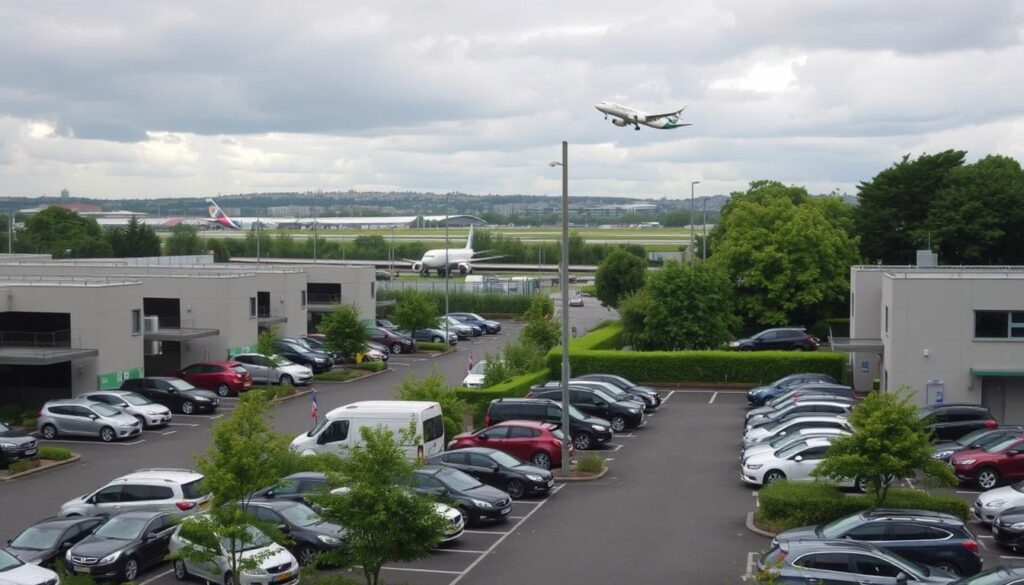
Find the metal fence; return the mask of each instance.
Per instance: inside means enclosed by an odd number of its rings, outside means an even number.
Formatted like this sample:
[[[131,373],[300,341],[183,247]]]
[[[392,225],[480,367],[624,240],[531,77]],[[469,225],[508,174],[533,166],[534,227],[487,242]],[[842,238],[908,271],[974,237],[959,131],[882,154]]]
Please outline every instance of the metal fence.
[[[48,348],[67,348],[78,347],[79,340],[76,330],[67,329],[50,332],[1,331],[0,332],[0,347]]]
[[[533,295],[540,291],[541,282],[537,279],[510,280],[500,279],[495,281],[471,282],[449,282],[448,290],[449,294],[492,294],[515,295]],[[381,281],[377,282],[379,291],[395,291],[399,292],[409,289],[413,289],[423,292],[442,294],[446,291],[444,281],[423,279],[422,281]]]

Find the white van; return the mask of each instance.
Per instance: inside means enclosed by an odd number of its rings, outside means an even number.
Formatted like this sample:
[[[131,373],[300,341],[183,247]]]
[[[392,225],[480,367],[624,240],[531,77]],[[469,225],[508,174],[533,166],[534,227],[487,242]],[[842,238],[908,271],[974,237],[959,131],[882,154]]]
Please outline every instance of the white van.
[[[349,449],[362,444],[360,428],[383,426],[391,431],[398,438],[403,430],[408,428],[410,421],[414,421],[416,434],[419,439],[418,445],[404,445],[407,458],[426,457],[442,452],[445,446],[444,427],[440,405],[436,402],[416,401],[362,401],[332,409],[312,430],[296,437],[291,443],[291,449],[302,454],[309,454],[329,452],[344,456]]]

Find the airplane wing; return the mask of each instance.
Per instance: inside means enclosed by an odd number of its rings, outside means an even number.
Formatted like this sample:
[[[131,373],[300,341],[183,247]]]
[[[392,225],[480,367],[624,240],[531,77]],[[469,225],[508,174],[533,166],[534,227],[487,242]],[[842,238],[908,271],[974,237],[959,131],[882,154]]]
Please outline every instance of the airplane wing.
[[[677,111],[666,113],[649,115],[645,116],[645,121],[652,121],[663,118],[678,116],[686,109],[685,105],[684,107]],[[684,124],[687,125],[693,125],[691,124]],[[683,123],[679,125],[684,125]]]
[[[499,256],[495,256],[479,258],[474,257],[472,260],[473,263],[480,262],[489,261],[499,259],[505,257],[504,255],[497,255]]]

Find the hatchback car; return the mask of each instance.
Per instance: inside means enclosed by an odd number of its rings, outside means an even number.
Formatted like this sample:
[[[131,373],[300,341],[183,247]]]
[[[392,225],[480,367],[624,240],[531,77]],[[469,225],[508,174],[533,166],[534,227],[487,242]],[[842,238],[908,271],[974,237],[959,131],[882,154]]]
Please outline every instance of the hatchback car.
[[[743,448],[748,448],[753,445],[766,442],[778,437],[808,428],[832,428],[853,431],[846,417],[830,416],[800,416],[795,418],[755,429],[743,438]]]
[[[523,461],[528,461],[537,466],[545,469],[560,466],[562,462],[562,443],[565,437],[556,424],[525,420],[512,420],[500,423],[477,432],[460,434],[452,438],[446,447],[450,450],[471,447],[485,447],[507,453]],[[574,449],[570,443],[570,452]]]
[[[998,543],[1015,551],[1024,550],[1024,506],[1009,507],[999,513],[991,525],[992,531]]]
[[[757,486],[767,485],[784,479],[791,481],[811,481],[815,479],[812,473],[825,456],[831,443],[832,437],[813,437],[798,442],[780,450],[753,454],[741,462],[741,480],[745,483]],[[838,485],[850,487],[855,486],[855,481],[838,482]]]
[[[302,565],[312,564],[320,553],[335,551],[345,547],[345,532],[341,526],[326,521],[314,510],[304,503],[282,500],[273,501],[249,501],[245,509],[258,520],[277,527],[289,538],[288,548]]]
[[[443,325],[441,327],[435,328],[426,328],[418,329],[411,334],[407,331],[396,331],[396,333],[409,337],[419,342],[443,343],[446,335]],[[447,336],[449,345],[456,345],[458,342],[458,335],[452,331],[448,331]]]
[[[633,402],[645,412],[653,411],[653,401],[650,397],[638,394],[628,392],[610,383],[591,380],[577,380],[571,379],[569,383],[570,388],[590,389],[598,391],[617,401]],[[547,382],[542,386],[545,388],[557,389],[561,388],[561,383],[557,380]]]
[[[248,499],[290,501],[310,504],[306,497],[312,495],[326,493],[329,488],[329,484],[325,473],[319,472],[298,472],[285,477],[272,486],[267,487],[252,493]]]
[[[576,294],[571,296],[568,303],[570,307],[584,307],[584,301],[583,296],[579,294]]]
[[[941,569],[919,564],[879,548],[873,544],[848,540],[785,541],[767,551],[757,562],[756,567],[760,572],[777,566],[778,582],[785,583],[844,585],[905,585],[912,583],[923,585],[943,585],[955,581],[958,577]]]
[[[617,375],[597,373],[598,374],[587,374],[572,378],[573,381],[594,381],[603,382],[614,385],[626,392],[633,395],[644,397],[646,402],[648,397],[653,403],[653,408],[659,407],[662,402],[662,398],[657,390],[647,386],[639,385],[623,377]]]
[[[208,390],[199,389],[187,382],[178,378],[170,377],[147,377],[126,380],[122,383],[121,390],[128,390],[139,394],[159,404],[186,415],[202,412],[215,412],[219,405],[219,400],[217,394]]]
[[[973,514],[981,523],[992,524],[1001,512],[1011,508],[1024,507],[1024,481],[1020,481],[1010,485],[1001,487],[984,492],[978,495],[972,507]]]
[[[999,427],[998,423],[987,407],[974,404],[944,404],[925,407],[919,410],[918,414],[925,422],[935,441],[951,441],[973,431],[984,428],[993,429]]]
[[[174,515],[166,512],[133,511],[120,514],[105,522],[97,530],[74,545],[66,552],[66,563],[76,573],[87,574],[96,579],[123,582],[134,582],[142,570],[164,561],[167,556],[169,541],[176,524]]]
[[[284,385],[306,385],[313,379],[313,372],[309,367],[297,364],[277,355],[267,356],[255,353],[233,355],[231,359],[240,363],[250,374],[254,383],[268,384],[272,383]]]
[[[488,427],[509,420],[530,420],[551,423],[561,425],[562,409],[560,403],[548,399],[512,398],[500,398],[491,401],[484,419],[484,426]],[[570,434],[574,447],[579,450],[593,449],[610,440],[613,435],[610,422],[604,419],[586,415],[569,404],[570,422]]]
[[[852,434],[844,429],[834,428],[807,428],[774,439],[768,442],[754,445],[747,449],[741,451],[740,459],[741,461],[759,453],[772,452],[785,449],[794,444],[809,438],[846,436]]]
[[[977,538],[972,534],[961,520],[949,514],[917,510],[875,508],[871,510],[855,513],[836,520],[828,524],[791,529],[778,534],[772,541],[773,545],[788,541],[839,540],[846,539],[870,543],[909,560],[939,568],[959,576],[971,576],[981,571],[982,565]]]
[[[768,329],[750,337],[730,342],[728,347],[733,350],[746,351],[775,350],[794,350],[813,351],[818,349],[820,342],[803,328],[794,327]]]
[[[493,320],[487,319],[475,313],[463,312],[453,312],[448,314],[460,321],[468,324],[472,326],[478,326],[483,328],[484,332],[491,334],[496,334],[501,331],[502,327],[500,322]]]
[[[754,420],[759,420],[773,415],[778,412],[787,408],[794,404],[813,401],[819,401],[836,402],[854,404],[856,400],[849,398],[808,393],[796,393],[786,398],[778,398],[768,402],[765,406],[753,408],[749,410],[745,413],[745,419],[748,424]]]
[[[0,548],[0,583],[7,585],[59,585],[59,577],[54,571],[34,564],[24,562]]]
[[[954,441],[942,442],[935,445],[933,453],[934,458],[949,462],[953,454],[966,450],[984,448],[1013,436],[1024,437],[1024,427],[1014,426],[1012,427],[1002,427],[995,429],[980,429],[967,434]]]
[[[59,515],[63,517],[74,516],[110,516],[133,510],[167,511],[182,514],[194,513],[209,506],[212,497],[210,492],[203,484],[204,475],[189,470],[156,468],[138,470],[113,480],[98,489],[67,501],[60,508]]]
[[[257,566],[243,572],[237,576],[230,574],[231,565],[228,560],[231,553],[225,549],[226,542],[220,538],[216,540],[220,545],[217,550],[212,551],[213,559],[209,561],[197,562],[188,559],[186,554],[173,560],[173,572],[177,580],[186,580],[193,576],[210,583],[221,585],[264,585],[270,583],[277,585],[297,585],[299,581],[299,565],[297,559],[287,550],[255,527],[247,526],[243,549],[239,555],[241,559],[252,559]],[[170,552],[174,553],[194,546],[182,533],[183,525],[193,520],[189,519],[182,523],[172,534],[169,547]]]
[[[413,477],[413,487],[419,492],[432,495],[444,501],[449,501],[463,512],[467,524],[476,524],[484,520],[504,520],[512,510],[512,499],[506,492],[484,484],[466,473],[449,467],[432,465],[425,465],[415,470]]]
[[[570,404],[585,414],[608,420],[614,432],[623,432],[640,427],[645,421],[643,404],[630,401],[620,401],[600,390],[588,387],[570,385]],[[533,387],[527,395],[528,398],[546,398],[560,403],[563,395],[561,388],[541,387]]]
[[[817,400],[813,399],[791,403],[783,408],[752,416],[746,420],[746,429],[749,430],[795,416],[811,414],[824,415],[848,415],[852,409],[853,403],[848,401],[842,402],[829,399]]]
[[[99,517],[78,517],[62,518],[58,517],[43,520],[25,529],[10,541],[5,550],[19,558],[22,562],[46,566],[52,566],[65,560],[65,553],[75,544],[90,534],[106,520]]]
[[[220,397],[236,395],[252,388],[252,377],[245,369],[242,364],[236,361],[208,361],[195,363],[180,370],[175,375],[196,387],[213,391]]]
[[[411,353],[415,351],[416,345],[413,339],[389,330],[378,327],[367,327],[367,331],[370,339],[387,346],[392,354]]]
[[[122,390],[110,390],[82,394],[78,397],[84,400],[102,403],[117,408],[134,417],[139,421],[143,428],[164,427],[171,423],[173,417],[169,407],[157,403],[142,395],[134,392]]]
[[[952,456],[950,462],[957,477],[962,482],[974,483],[982,490],[989,490],[1008,480],[1024,479],[1024,439],[1017,435],[1011,436],[984,448],[962,451]]]
[[[0,421],[0,465],[7,466],[11,463],[21,460],[28,459],[33,459],[37,457],[38,451],[37,441],[34,437],[28,436],[22,432],[12,430],[5,424]]]
[[[306,367],[316,374],[328,371],[334,366],[335,360],[326,352],[312,349],[303,338],[281,338],[273,342],[274,351],[282,357],[296,364]]]
[[[483,331],[480,327],[476,327],[463,322],[453,317],[441,317],[437,326],[443,330],[447,324],[448,331],[456,333],[459,340],[464,340],[476,336],[482,335]]]
[[[142,431],[142,426],[136,418],[116,408],[100,403],[76,399],[50,401],[44,404],[39,413],[37,421],[38,429],[42,437],[50,441],[60,436],[75,436],[98,437],[104,442],[110,442],[120,439],[127,439],[139,435]]]
[[[815,373],[798,373],[783,377],[765,386],[757,387],[747,392],[747,398],[749,403],[754,406],[762,406],[767,401],[791,389],[808,383],[817,382],[822,382],[832,384],[837,384],[837,381],[831,376],[825,374]]]
[[[467,373],[462,382],[462,386],[466,388],[472,388],[479,389],[484,387],[485,372],[487,360],[482,360],[473,365],[473,366]]]
[[[447,466],[462,471],[486,484],[504,491],[515,500],[528,496],[548,493],[554,485],[553,474],[545,467],[525,464],[522,460],[497,449],[482,447],[468,447],[435,455],[429,459],[428,463]]]

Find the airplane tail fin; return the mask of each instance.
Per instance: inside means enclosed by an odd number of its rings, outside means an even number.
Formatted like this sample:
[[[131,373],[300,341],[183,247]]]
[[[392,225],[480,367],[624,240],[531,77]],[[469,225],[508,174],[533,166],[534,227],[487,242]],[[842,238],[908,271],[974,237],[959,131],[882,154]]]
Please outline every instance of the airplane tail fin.
[[[239,229],[238,225],[228,217],[212,198],[207,200],[209,219],[214,222],[224,227],[231,229]]]
[[[465,247],[465,249],[471,250],[473,249],[474,231],[474,227],[471,223]]]

